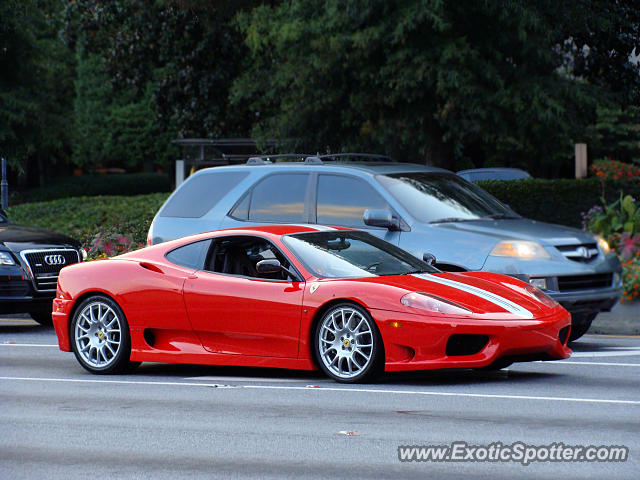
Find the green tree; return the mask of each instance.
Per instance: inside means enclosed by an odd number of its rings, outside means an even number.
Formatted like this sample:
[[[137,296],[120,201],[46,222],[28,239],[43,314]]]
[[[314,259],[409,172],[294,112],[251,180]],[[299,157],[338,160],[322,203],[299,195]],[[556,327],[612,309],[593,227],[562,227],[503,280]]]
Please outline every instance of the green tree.
[[[307,150],[373,149],[406,159],[453,168],[472,164],[502,164],[533,167],[536,171],[557,171],[562,161],[572,156],[572,146],[593,119],[603,95],[613,103],[638,88],[638,71],[624,80],[625,93],[616,98],[611,76],[602,73],[600,60],[606,50],[610,24],[593,21],[578,30],[574,27],[579,21],[602,13],[595,2],[581,0],[575,8],[561,10],[566,2],[541,1],[461,2],[384,0],[362,2],[355,0],[318,2],[311,0],[292,0],[275,7],[259,7],[237,18],[252,56],[233,87],[236,100],[249,103],[255,121],[254,136],[289,138],[294,146]],[[637,15],[626,8],[627,19],[617,23],[616,47],[622,38],[637,40]],[[575,52],[591,27],[600,29],[588,38],[595,56]],[[623,53],[631,51],[628,44],[616,53],[616,67],[632,69]],[[608,2],[611,17],[633,2]],[[565,16],[580,13],[578,20]]]
[[[11,165],[25,173],[31,168],[38,170],[40,183],[44,182],[46,172],[54,165],[65,164],[68,160],[70,124],[72,111],[73,86],[72,82],[73,60],[68,49],[57,34],[61,27],[60,14],[63,7],[62,3],[54,0],[4,0],[0,5],[0,112],[0,154],[8,158]]]

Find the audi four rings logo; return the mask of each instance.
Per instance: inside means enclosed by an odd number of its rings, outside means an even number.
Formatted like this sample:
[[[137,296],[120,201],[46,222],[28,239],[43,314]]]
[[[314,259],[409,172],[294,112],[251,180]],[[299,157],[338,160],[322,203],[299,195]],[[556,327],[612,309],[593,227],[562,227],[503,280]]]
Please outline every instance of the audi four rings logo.
[[[67,262],[63,255],[48,255],[44,257],[44,259],[45,263],[52,266],[55,265],[63,265]]]

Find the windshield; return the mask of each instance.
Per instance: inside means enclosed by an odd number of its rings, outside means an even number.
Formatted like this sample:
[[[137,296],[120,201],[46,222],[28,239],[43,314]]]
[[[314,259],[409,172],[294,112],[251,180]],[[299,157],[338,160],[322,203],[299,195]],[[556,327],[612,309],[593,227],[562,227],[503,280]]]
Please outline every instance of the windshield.
[[[517,214],[479,187],[466,181],[455,175],[447,173],[408,172],[396,174],[378,175],[377,180],[418,220],[424,222],[463,221],[492,218],[520,218]]]
[[[324,231],[283,236],[283,242],[301,262],[309,272],[320,278],[356,278],[389,275],[398,275],[422,272],[434,273],[438,270],[397,247],[365,232],[352,231],[328,232]]]

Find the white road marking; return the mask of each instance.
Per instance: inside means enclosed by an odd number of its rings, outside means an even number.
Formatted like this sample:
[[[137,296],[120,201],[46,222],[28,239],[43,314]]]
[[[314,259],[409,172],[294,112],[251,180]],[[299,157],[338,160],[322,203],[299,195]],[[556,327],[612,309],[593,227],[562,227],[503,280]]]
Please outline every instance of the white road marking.
[[[218,383],[219,382],[266,382],[289,383],[300,383],[310,381],[307,379],[294,379],[288,378],[266,377],[250,377],[232,376],[226,377],[222,376],[218,377],[212,376],[200,376],[198,377],[185,377],[185,380],[200,381],[206,381]]]
[[[569,361],[563,361],[559,362],[552,362],[556,365],[585,365],[606,366],[610,366],[631,367],[640,367],[640,363],[635,364],[631,363],[615,363],[593,362]]]
[[[606,404],[631,405],[640,405],[640,400],[602,399],[590,398],[555,397],[519,395],[479,394],[469,393],[397,390],[393,390],[358,388],[332,387],[313,387],[252,385],[236,385],[188,382],[157,382],[122,380],[75,379],[57,378],[17,377],[9,377],[1,376],[0,380],[11,381],[23,381],[44,382],[110,384],[119,385],[146,385],[192,387],[227,388],[232,389],[300,391],[319,391],[353,393],[366,393],[404,395],[450,397],[482,398],[493,399],[547,401]]]
[[[7,343],[2,343],[0,346],[22,347],[43,347],[54,348],[58,348],[58,344],[27,344]]]
[[[610,346],[611,350],[592,352],[584,351],[586,352],[573,352],[570,358],[585,358],[608,357],[631,356],[640,356],[640,348],[636,347],[611,347]]]

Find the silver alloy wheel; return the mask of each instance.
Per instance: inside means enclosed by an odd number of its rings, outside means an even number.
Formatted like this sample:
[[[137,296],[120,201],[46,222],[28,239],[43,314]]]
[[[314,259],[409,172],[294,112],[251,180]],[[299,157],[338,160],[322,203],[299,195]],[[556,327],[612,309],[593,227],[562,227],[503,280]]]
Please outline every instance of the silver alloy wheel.
[[[75,344],[77,352],[90,367],[103,369],[113,363],[121,346],[122,330],[121,322],[116,312],[104,302],[96,300],[85,306],[78,316],[75,327]]]
[[[319,356],[324,365],[328,370],[339,378],[350,379],[362,374],[373,360],[373,339],[374,335],[368,318],[354,308],[348,307],[339,307],[327,313],[324,317],[320,326],[318,343]]]

